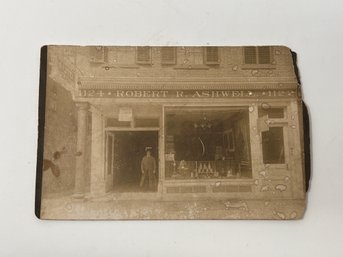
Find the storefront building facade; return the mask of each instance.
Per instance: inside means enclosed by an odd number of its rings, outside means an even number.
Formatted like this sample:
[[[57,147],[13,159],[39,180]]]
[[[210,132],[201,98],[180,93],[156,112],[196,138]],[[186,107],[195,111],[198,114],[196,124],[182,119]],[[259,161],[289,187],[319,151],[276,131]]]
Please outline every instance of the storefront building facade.
[[[279,46],[267,47],[79,47],[61,48],[51,46],[49,50],[50,78],[71,92],[76,108],[77,135],[76,139],[74,199],[81,199],[85,197],[96,198],[109,194],[122,199],[135,199],[145,195],[139,185],[141,174],[140,163],[147,147],[151,148],[157,165],[156,172],[157,185],[155,189],[144,193],[155,199],[205,199],[209,198],[258,199],[304,199],[304,173],[302,135],[302,119],[300,90],[294,70],[291,52],[288,48]]]

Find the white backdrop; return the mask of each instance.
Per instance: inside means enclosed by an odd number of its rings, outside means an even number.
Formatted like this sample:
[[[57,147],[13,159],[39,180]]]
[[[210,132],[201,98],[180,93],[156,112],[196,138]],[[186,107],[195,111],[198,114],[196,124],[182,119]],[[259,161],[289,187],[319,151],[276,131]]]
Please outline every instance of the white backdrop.
[[[0,83],[0,111],[1,115],[0,138],[0,256],[45,256],[186,256],[299,256],[303,257],[310,256],[343,256],[343,209],[342,205],[343,185],[343,131],[342,112],[343,9],[340,0],[310,1],[301,0],[221,1],[185,1],[167,0],[163,1],[93,0],[50,0],[22,1],[2,1],[0,9]],[[279,44],[286,45],[298,53],[298,61],[305,100],[311,110],[313,174],[305,219],[298,221],[131,221],[127,222],[111,221],[94,222],[80,221],[40,221],[34,215],[34,198],[37,137],[37,124],[40,46],[46,44],[165,45],[234,45]]]

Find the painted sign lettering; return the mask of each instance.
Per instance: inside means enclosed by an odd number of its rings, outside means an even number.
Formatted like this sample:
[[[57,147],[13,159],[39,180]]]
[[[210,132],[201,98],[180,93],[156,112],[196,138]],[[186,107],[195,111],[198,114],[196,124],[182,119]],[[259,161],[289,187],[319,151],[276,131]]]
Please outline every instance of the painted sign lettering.
[[[179,99],[186,98],[190,99],[195,98],[244,98],[269,97],[295,97],[297,93],[295,90],[228,90],[131,90],[109,89],[80,89],[77,97],[84,98],[156,98],[160,99],[167,98],[174,98]]]

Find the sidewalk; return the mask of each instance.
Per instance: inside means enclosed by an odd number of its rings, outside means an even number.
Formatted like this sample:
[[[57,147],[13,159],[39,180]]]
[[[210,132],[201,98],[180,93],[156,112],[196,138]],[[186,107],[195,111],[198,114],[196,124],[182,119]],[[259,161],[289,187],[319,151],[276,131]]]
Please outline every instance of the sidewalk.
[[[177,219],[298,219],[302,217],[304,212],[304,200],[235,200],[231,199],[223,200],[201,200],[169,201],[156,199],[140,200],[119,200],[111,196],[101,199],[86,199],[83,201],[75,201],[70,197],[66,197],[43,199],[41,210],[41,219],[81,219],[85,220],[92,219],[98,219],[102,220],[111,219],[122,220],[131,219],[136,220],[141,219],[146,220]]]

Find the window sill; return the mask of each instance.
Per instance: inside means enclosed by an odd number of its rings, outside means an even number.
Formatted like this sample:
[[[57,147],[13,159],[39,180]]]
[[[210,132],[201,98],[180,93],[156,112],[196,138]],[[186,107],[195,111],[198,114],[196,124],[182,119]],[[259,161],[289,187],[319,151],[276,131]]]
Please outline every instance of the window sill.
[[[164,182],[169,184],[182,183],[211,183],[218,182],[228,184],[252,184],[256,181],[252,178],[244,177],[236,178],[238,177],[230,177],[228,178],[215,178],[197,179],[193,179],[189,178],[185,179],[165,178]]]
[[[288,164],[272,164],[264,163],[265,166],[268,166],[269,169],[275,169],[284,170],[288,169]]]
[[[220,64],[220,62],[206,62],[206,65],[211,66],[219,66]]]
[[[114,68],[132,69],[139,69],[139,66],[134,64],[121,64],[117,65],[105,65],[101,67],[104,68],[106,70],[108,70]]]
[[[107,63],[105,61],[97,60],[91,60],[90,63],[92,65],[101,65]]]
[[[192,70],[207,70],[210,68],[207,65],[199,64],[196,65],[177,65],[173,68],[176,69]]]
[[[147,62],[140,62],[136,61],[137,66],[138,65],[151,66],[152,66],[152,62],[151,61]]]
[[[243,70],[251,70],[268,69],[272,70],[276,69],[276,66],[274,64],[243,64],[242,67]]]
[[[169,66],[176,65],[176,62],[174,61],[170,61],[172,62],[161,62],[161,65],[164,66]]]

